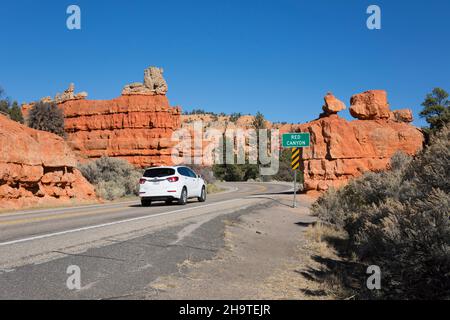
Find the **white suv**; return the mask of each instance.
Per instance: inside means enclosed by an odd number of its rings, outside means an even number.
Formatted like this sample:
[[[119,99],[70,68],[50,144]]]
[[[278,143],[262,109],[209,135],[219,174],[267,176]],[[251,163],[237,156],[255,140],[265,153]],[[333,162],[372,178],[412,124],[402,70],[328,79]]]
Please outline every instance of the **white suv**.
[[[182,205],[186,204],[188,198],[197,198],[201,202],[206,202],[206,184],[202,177],[189,168],[184,166],[177,166],[175,167],[157,167],[146,169],[144,175],[140,180],[140,192],[141,202],[143,206],[150,206],[153,201],[164,201],[168,204],[175,200]]]

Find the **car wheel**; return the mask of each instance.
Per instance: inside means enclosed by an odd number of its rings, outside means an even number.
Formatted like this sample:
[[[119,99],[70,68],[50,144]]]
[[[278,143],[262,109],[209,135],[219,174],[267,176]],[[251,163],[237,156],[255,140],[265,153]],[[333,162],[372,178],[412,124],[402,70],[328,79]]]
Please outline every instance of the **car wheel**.
[[[199,198],[198,196],[198,201],[201,202],[205,202],[206,200],[207,192],[206,194],[206,189],[207,188],[203,187],[201,192],[201,196]]]
[[[151,202],[152,204],[151,200],[145,199],[141,199],[141,205],[145,207],[147,207],[151,206]]]
[[[185,205],[187,202],[187,189],[185,188],[184,187],[181,193],[180,199],[178,200],[178,204],[183,205]]]

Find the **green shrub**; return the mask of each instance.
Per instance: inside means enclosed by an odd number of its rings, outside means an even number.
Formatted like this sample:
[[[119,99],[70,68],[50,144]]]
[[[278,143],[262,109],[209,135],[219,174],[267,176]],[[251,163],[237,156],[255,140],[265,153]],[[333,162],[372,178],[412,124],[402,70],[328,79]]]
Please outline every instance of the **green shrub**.
[[[450,298],[450,183],[448,178],[450,170],[450,127],[445,127],[431,139],[431,144],[414,159],[402,154],[396,154],[391,161],[391,169],[385,172],[369,173],[352,181],[346,186],[338,190],[331,189],[318,199],[311,210],[322,220],[342,228],[348,235],[348,245],[345,254],[349,257],[353,256],[360,262],[369,265],[378,265],[382,272],[382,291],[370,292],[362,288],[369,297],[376,298],[423,299]]]
[[[9,110],[9,115],[11,120],[24,124],[24,120],[21,109],[16,101],[14,101],[10,107]]]
[[[235,123],[237,122],[242,115],[241,113],[237,112],[233,113],[230,116],[230,117],[229,121]]]
[[[62,110],[59,109],[56,104],[52,103],[47,103],[39,102],[34,105],[30,111],[27,121],[28,126],[35,129],[40,130],[47,131],[58,135],[62,137],[65,137],[64,115]]]
[[[4,93],[3,89],[0,86],[0,113],[4,113],[3,114],[8,116],[12,120],[23,124],[25,122],[24,121],[21,109],[17,101],[12,102],[7,98],[1,99]]]
[[[79,168],[85,178],[96,187],[96,192],[99,197],[109,200],[112,200],[127,196],[135,195],[139,195],[139,180],[142,176],[142,170],[136,169],[130,164],[127,161],[115,158],[103,157],[99,159],[79,166]]]
[[[270,178],[277,181],[293,182],[294,178],[294,171],[292,170],[291,163],[291,159],[292,151],[289,149],[283,149],[280,156],[279,167],[278,173]],[[297,173],[297,183],[300,188],[303,184],[303,173],[299,171]]]
[[[244,169],[244,165],[230,164],[222,165],[214,165],[213,168],[214,175],[217,179],[227,181],[234,181],[238,182],[240,181],[244,181],[244,177],[245,173]]]

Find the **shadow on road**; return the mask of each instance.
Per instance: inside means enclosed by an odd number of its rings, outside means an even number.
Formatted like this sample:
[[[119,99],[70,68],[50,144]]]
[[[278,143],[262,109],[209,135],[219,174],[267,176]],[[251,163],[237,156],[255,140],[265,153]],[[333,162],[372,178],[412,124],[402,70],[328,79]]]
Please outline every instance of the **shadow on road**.
[[[292,191],[285,191],[281,192],[276,192],[260,193],[256,193],[253,195],[292,195],[295,193]],[[301,191],[297,191],[298,196],[299,195],[304,194],[306,194]]]
[[[292,204],[288,204],[284,203],[281,201],[277,199],[266,196],[249,196],[245,198],[258,199],[262,199],[271,200],[276,203],[280,205],[288,207],[292,207]]]

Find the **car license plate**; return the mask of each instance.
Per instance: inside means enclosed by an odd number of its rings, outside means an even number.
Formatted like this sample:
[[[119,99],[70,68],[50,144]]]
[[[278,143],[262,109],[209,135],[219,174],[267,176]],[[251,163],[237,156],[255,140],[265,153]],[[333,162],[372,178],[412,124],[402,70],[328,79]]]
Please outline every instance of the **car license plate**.
[[[157,181],[152,183],[154,184],[152,185],[159,185],[161,183]]]

